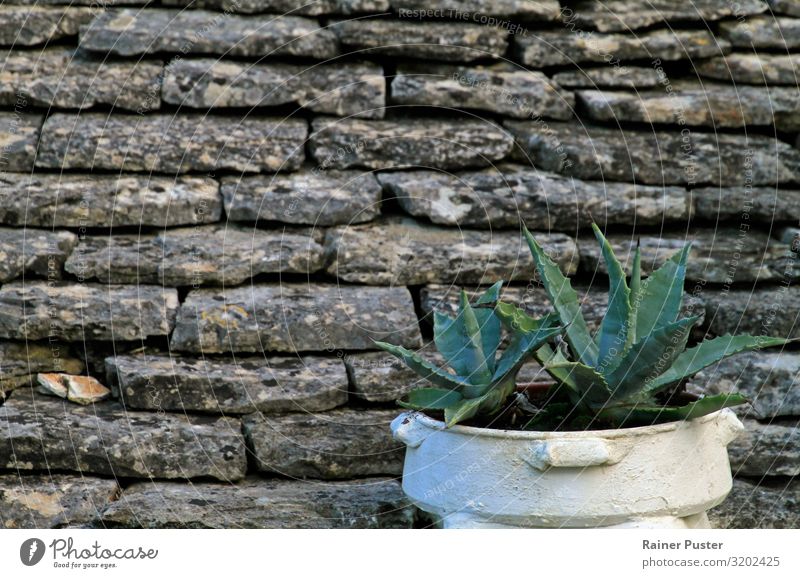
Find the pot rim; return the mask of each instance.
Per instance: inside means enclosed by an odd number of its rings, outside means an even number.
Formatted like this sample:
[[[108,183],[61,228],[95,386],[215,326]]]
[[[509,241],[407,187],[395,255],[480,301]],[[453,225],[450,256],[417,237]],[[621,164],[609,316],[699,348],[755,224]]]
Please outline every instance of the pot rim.
[[[713,421],[727,413],[734,414],[729,408],[724,408],[715,412],[689,420],[683,420],[654,425],[625,428],[560,432],[546,431],[524,431],[457,425],[446,427],[445,423],[430,417],[419,411],[413,411],[405,412],[398,417],[405,416],[412,418],[422,425],[434,430],[474,437],[533,440],[548,439],[555,437],[573,438],[600,437],[604,438],[637,437],[649,436],[672,431],[682,428],[687,428]]]

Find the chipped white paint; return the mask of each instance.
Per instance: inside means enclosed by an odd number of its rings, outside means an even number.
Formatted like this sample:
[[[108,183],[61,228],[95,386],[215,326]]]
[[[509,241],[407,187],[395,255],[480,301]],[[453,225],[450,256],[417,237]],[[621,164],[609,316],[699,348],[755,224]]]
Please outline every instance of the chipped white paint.
[[[403,413],[391,423],[393,436],[407,445],[403,479],[403,489],[417,507],[434,515],[444,528],[536,527],[700,528],[709,526],[705,512],[723,501],[733,486],[726,447],[744,428],[733,412],[727,409],[689,421],[625,429],[571,432],[530,432],[497,430],[460,426],[445,428],[444,423],[415,412]]]

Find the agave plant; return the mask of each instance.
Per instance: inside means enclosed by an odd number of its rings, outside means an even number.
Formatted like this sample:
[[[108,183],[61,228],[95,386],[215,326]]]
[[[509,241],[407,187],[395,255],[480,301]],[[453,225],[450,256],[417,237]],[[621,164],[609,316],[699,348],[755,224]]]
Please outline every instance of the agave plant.
[[[576,419],[617,426],[640,425],[694,418],[731,406],[746,403],[746,398],[737,394],[723,394],[703,397],[683,404],[680,395],[674,395],[676,387],[702,369],[736,353],[785,344],[786,339],[744,335],[723,335],[686,348],[691,329],[698,322],[698,316],[680,318],[689,243],[643,281],[639,248],[634,254],[630,282],[607,240],[597,226],[593,226],[609,276],[609,294],[607,310],[596,333],[591,335],[581,311],[578,296],[567,279],[526,228],[525,235],[533,256],[538,274],[554,309],[553,319],[542,320],[531,318],[514,305],[499,302],[494,311],[501,320],[524,331],[536,327],[550,327],[557,321],[564,329],[565,349],[543,344],[534,353],[535,358],[560,386],[562,401],[555,395],[529,423],[533,427]]]
[[[524,328],[516,326],[513,319],[500,317],[495,312],[502,285],[499,281],[477,300],[475,308],[470,304],[465,292],[461,292],[457,315],[453,318],[439,312],[434,312],[434,341],[438,350],[444,357],[452,372],[434,365],[408,349],[382,342],[376,342],[377,346],[403,360],[411,369],[436,386],[412,390],[405,399],[398,402],[402,407],[416,410],[443,411],[447,427],[476,416],[496,414],[515,391],[517,374],[524,363],[549,340],[560,334],[561,328],[553,324],[551,318],[539,320],[526,316]],[[500,355],[498,351],[504,334],[504,325],[508,338],[508,345]]]

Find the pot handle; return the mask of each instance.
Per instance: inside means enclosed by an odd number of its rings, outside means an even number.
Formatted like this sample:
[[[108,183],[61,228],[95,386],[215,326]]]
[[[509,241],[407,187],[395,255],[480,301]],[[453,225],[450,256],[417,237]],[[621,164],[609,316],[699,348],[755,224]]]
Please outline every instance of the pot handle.
[[[596,438],[594,439],[570,440],[565,439],[536,442],[529,447],[529,451],[523,458],[529,465],[538,470],[544,471],[550,468],[572,468],[611,465],[617,463],[628,453],[629,449],[618,443],[613,444],[606,440]]]
[[[392,421],[390,427],[392,432],[393,438],[403,443],[410,448],[416,448],[420,446],[425,439],[431,432],[426,426],[418,422],[419,413],[411,412],[407,412],[400,415]]]

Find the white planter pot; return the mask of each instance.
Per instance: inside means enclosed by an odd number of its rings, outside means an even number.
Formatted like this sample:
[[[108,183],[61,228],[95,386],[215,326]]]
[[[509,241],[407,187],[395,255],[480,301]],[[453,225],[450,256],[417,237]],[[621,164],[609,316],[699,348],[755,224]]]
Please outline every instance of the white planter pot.
[[[694,420],[643,427],[579,432],[531,432],[498,430],[460,426],[445,428],[444,423],[416,412],[403,413],[391,423],[393,435],[407,446],[403,478],[403,489],[417,507],[432,514],[444,528],[493,528],[512,527],[543,528],[632,527],[665,528],[709,528],[706,511],[724,501],[732,486],[727,446],[744,428],[729,408]]]

